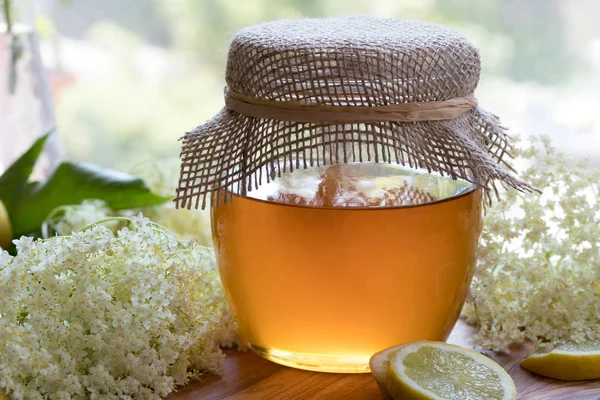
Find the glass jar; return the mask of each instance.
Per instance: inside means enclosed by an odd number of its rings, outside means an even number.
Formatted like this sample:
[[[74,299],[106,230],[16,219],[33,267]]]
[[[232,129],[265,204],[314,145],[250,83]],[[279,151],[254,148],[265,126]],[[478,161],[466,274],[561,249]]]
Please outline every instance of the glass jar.
[[[203,207],[212,199],[212,227],[221,279],[243,335],[257,354],[279,363],[311,370],[334,372],[367,372],[369,357],[384,348],[415,340],[445,340],[457,320],[472,277],[481,225],[482,197],[490,195],[496,182],[523,191],[532,189],[504,168],[511,144],[496,116],[480,108],[473,94],[479,79],[480,66],[478,50],[458,32],[431,23],[364,17],[273,21],[239,30],[231,42],[226,72],[225,108],[211,120],[185,135],[183,141],[181,174],[176,199],[178,207]]]
[[[42,63],[38,36],[33,26],[33,5],[31,0],[7,3],[13,8],[8,9],[6,3],[0,15],[0,175],[40,137],[55,130],[56,126],[51,95],[45,70]],[[38,180],[47,177],[60,161],[61,155],[57,133],[50,136],[46,142],[45,149],[35,167],[32,178]],[[11,12],[7,22],[6,11]]]
[[[419,340],[445,340],[457,321],[474,271],[477,245],[481,227],[481,190],[467,182],[398,166],[369,163],[356,163],[310,168],[285,174],[245,196],[235,196],[233,200],[212,208],[213,234],[221,278],[242,333],[254,351],[265,358],[293,367],[328,372],[368,372],[369,357],[382,349],[401,343]]]

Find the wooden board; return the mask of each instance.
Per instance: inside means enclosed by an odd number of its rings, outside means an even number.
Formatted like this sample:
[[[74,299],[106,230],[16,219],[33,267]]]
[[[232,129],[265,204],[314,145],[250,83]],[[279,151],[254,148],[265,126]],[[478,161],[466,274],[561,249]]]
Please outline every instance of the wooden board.
[[[379,390],[370,374],[333,374],[312,372],[284,367],[261,358],[249,351],[244,353],[228,350],[222,377],[210,376],[198,382],[192,382],[168,397],[168,400],[271,400],[382,400]],[[564,382],[539,377],[520,368],[519,361],[527,354],[528,348],[516,348],[509,354],[484,353],[502,365],[514,379],[519,393],[519,399],[526,400],[600,400],[600,381]],[[463,323],[459,321],[448,341],[467,347],[474,330]]]

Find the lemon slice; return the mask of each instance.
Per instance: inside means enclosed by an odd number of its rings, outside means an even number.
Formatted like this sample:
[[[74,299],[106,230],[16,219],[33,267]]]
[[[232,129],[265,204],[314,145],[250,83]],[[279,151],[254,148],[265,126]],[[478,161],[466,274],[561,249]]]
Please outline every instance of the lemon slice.
[[[11,226],[6,209],[4,205],[0,199],[0,248],[3,249],[8,250],[11,244],[12,238],[12,230]]]
[[[600,379],[600,342],[590,342],[582,344],[566,343],[557,345],[551,352],[534,354],[521,361],[520,365],[525,369],[540,375],[556,379],[572,381],[577,380]]]
[[[420,341],[403,346],[391,357],[388,374],[388,391],[394,399],[411,400],[423,399],[434,400],[479,400],[483,399],[512,400],[516,399],[516,389],[513,381],[503,368],[488,358],[476,352],[457,346],[439,342]]]
[[[392,399],[387,390],[388,372],[390,359],[394,354],[398,350],[406,344],[403,344],[388,348],[377,353],[372,356],[369,362],[371,372],[375,379],[383,395],[384,399],[388,400]]]

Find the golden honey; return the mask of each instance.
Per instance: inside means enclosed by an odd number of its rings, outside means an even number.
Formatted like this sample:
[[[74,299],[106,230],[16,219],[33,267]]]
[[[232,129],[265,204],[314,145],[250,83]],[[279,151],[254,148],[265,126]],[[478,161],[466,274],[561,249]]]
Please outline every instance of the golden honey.
[[[481,191],[466,182],[396,167],[371,164],[349,164],[342,166],[295,171],[262,186],[245,197],[237,196],[230,202],[213,207],[213,233],[221,278],[241,330],[252,348],[263,357],[291,367],[330,372],[368,372],[368,361],[371,355],[387,347],[414,340],[446,340],[458,317],[472,277],[481,227]]]

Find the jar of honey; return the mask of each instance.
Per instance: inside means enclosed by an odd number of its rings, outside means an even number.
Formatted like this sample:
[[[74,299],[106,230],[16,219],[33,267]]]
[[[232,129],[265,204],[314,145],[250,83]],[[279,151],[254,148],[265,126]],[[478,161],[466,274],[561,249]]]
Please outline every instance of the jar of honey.
[[[369,356],[387,347],[416,340],[446,340],[458,318],[474,271],[484,201],[498,182],[522,190],[531,190],[502,165],[508,156],[508,138],[495,116],[478,107],[474,94],[480,71],[478,51],[462,36],[453,30],[429,23],[365,17],[334,19],[310,19],[264,23],[241,30],[232,38],[226,74],[225,107],[219,114],[184,137],[181,176],[176,202],[182,207],[204,207],[211,201],[215,252],[223,284],[242,334],[256,353],[273,361],[298,368],[330,372],[368,372]]]

